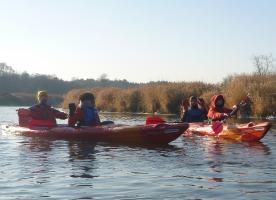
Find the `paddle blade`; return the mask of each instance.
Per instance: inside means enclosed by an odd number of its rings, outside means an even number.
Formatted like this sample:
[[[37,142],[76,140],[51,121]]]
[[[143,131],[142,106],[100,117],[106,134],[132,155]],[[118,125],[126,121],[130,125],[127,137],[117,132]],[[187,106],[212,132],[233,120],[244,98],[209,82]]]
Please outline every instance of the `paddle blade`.
[[[223,122],[218,121],[214,121],[216,122],[213,122],[211,126],[213,131],[214,131],[215,134],[220,134],[218,133],[222,132],[224,124],[223,126]]]

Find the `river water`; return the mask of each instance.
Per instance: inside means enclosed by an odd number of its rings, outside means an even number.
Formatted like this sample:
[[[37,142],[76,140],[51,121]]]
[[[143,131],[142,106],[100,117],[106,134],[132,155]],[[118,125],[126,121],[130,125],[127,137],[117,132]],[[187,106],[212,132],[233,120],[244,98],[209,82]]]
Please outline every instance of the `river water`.
[[[276,195],[276,122],[262,141],[257,143],[237,143],[229,141],[219,141],[211,138],[199,136],[181,137],[166,146],[145,147],[137,146],[118,145],[103,143],[94,143],[82,141],[71,141],[36,139],[20,136],[0,135],[0,199],[22,199],[26,200],[37,199],[156,199],[188,199],[192,200],[207,199],[275,199]],[[139,115],[101,114],[101,120],[112,120],[117,123],[130,124],[141,124],[145,122],[146,115]],[[0,107],[0,118],[1,124],[17,123],[16,107]],[[176,120],[172,118],[167,120]]]

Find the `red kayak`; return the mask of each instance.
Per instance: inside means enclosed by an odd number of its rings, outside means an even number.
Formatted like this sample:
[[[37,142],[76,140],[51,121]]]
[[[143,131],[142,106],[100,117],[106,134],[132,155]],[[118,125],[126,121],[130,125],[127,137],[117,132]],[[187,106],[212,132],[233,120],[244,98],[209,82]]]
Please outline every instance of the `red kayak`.
[[[167,144],[177,138],[190,126],[186,123],[166,123],[164,124],[138,125],[116,125],[112,124],[108,125],[92,127],[69,127],[65,125],[61,125],[54,127],[50,128],[44,127],[34,127],[30,128],[18,126],[10,125],[2,125],[2,132],[6,134],[22,135],[25,136],[38,137],[67,140],[73,139],[74,140],[87,140],[120,143],[148,144]]]
[[[207,124],[205,123],[191,123],[189,128],[186,131],[184,135],[189,135],[193,134],[202,135],[212,136],[225,139],[229,139],[239,141],[252,142],[261,140],[266,134],[272,125],[268,122],[258,123],[252,123],[252,122],[245,124],[231,125],[227,125],[221,122],[218,123],[221,123],[221,127]]]

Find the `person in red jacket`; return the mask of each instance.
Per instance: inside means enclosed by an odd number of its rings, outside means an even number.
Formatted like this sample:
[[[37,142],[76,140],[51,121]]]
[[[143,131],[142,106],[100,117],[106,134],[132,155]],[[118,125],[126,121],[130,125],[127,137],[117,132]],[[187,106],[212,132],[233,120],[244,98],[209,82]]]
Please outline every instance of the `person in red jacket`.
[[[159,124],[166,123],[166,122],[161,116],[157,116],[159,115],[157,111],[153,113],[153,115],[147,117],[146,120],[146,124]]]
[[[231,112],[235,109],[236,109],[236,106],[233,106],[233,109],[231,109],[224,107],[225,101],[223,95],[214,95],[211,99],[211,103],[210,108],[208,112],[208,118],[212,120],[213,121],[218,121],[223,120],[229,117]]]
[[[68,125],[73,127],[77,123],[78,126],[94,126],[99,125],[101,124],[97,109],[95,107],[95,98],[93,94],[91,93],[83,93],[79,98],[79,102],[80,102],[77,108],[76,107],[74,103],[70,103],[69,106],[69,116]]]
[[[38,103],[27,109],[20,109],[18,113],[20,117],[30,118],[30,119],[26,125],[30,127],[42,126],[51,127],[56,126],[56,118],[63,119],[67,119],[68,115],[65,113],[55,109],[49,105],[48,104],[48,95],[46,91],[38,91],[37,93],[37,97]]]

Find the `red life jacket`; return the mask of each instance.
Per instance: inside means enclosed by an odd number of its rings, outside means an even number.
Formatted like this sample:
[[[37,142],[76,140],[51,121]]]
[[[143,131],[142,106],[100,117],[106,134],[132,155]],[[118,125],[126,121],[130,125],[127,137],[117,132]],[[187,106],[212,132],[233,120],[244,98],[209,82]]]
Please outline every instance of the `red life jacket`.
[[[54,119],[32,119],[32,117],[28,114],[29,110],[30,109],[22,109],[22,108],[18,110],[19,124],[19,126],[26,127],[30,128],[41,127],[51,128],[57,125],[56,122],[57,121],[53,118]]]
[[[18,116],[19,126],[24,127],[28,127],[29,124],[32,119],[30,115],[29,117],[30,110],[29,109],[21,108],[17,110],[18,114]]]
[[[30,121],[28,125],[29,128],[41,127],[45,127],[50,128],[55,127],[57,125],[55,121],[49,120],[39,120],[34,119],[30,120]]]
[[[159,124],[167,122],[162,118],[158,116],[149,116],[148,118],[147,116],[146,123],[147,124]]]

